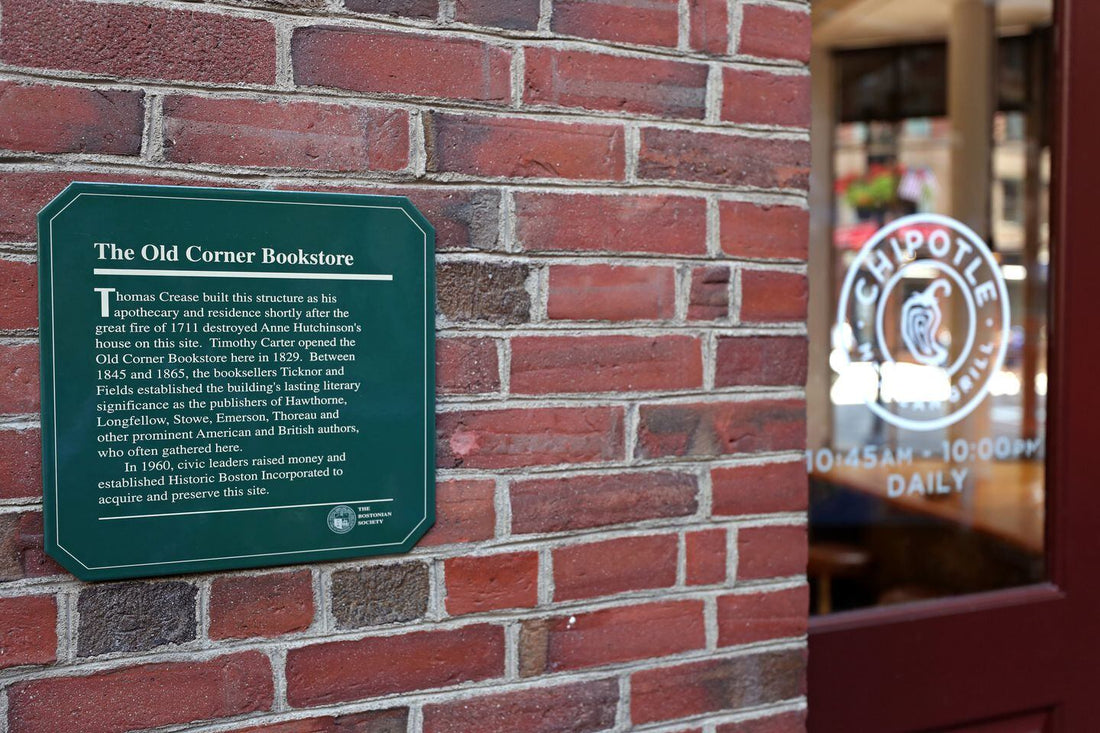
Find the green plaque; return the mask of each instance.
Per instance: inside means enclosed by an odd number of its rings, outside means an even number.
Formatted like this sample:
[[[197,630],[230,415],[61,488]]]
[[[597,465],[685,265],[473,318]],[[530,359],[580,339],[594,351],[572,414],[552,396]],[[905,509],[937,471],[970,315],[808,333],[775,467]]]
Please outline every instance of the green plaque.
[[[73,183],[38,214],[45,541],[47,552],[81,579],[94,580],[333,560],[408,551],[434,522],[434,231],[405,197],[162,186]]]

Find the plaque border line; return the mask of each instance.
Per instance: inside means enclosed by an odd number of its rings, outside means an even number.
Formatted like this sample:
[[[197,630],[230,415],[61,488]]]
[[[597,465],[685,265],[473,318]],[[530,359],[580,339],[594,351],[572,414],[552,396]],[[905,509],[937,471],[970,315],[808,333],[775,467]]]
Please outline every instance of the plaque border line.
[[[59,479],[57,427],[56,370],[55,286],[53,221],[82,196],[126,198],[148,198],[164,200],[213,201],[232,203],[252,203],[394,210],[402,212],[422,234],[422,256],[424,284],[423,320],[427,323],[428,301],[432,294],[427,286],[428,234],[416,219],[403,206],[296,201],[289,201],[192,196],[169,196],[83,191],[78,193],[49,219],[51,380],[53,417],[54,491],[54,544],[86,569],[94,571],[171,565],[266,557],[277,557],[309,553],[344,552],[352,550],[403,545],[427,519],[428,476],[430,472],[427,448],[424,453],[422,516],[401,541],[393,542],[297,550],[160,561],[154,562],[96,566],[89,566],[61,544],[60,525]],[[423,429],[427,440],[428,347],[424,343],[424,356]],[[320,195],[359,195],[330,192],[297,192]],[[230,192],[234,190],[212,187],[201,187],[209,191]],[[265,193],[290,194],[294,191],[261,191]]]

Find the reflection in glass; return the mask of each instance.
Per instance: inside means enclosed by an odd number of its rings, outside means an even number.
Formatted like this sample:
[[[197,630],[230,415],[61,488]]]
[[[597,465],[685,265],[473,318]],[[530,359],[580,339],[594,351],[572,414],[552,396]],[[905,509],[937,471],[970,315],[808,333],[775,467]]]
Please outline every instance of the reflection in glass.
[[[1051,49],[1049,0],[954,0],[927,4],[901,0],[817,0],[813,3],[815,82],[813,221],[810,264],[811,312],[810,433],[806,460],[811,479],[810,578],[816,613],[969,593],[1032,583],[1044,578],[1044,453],[1049,269],[1050,101],[1047,96]]]

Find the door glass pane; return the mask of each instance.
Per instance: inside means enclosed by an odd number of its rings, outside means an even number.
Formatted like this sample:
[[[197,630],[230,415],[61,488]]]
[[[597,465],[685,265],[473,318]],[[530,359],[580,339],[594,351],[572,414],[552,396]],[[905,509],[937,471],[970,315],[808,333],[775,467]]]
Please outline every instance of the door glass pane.
[[[1044,455],[1051,233],[1049,223],[1052,9],[1050,0],[936,0],[814,0],[814,178],[811,194],[809,438],[806,463],[810,476],[810,578],[814,609],[818,613],[943,597],[1034,583],[1044,578]]]

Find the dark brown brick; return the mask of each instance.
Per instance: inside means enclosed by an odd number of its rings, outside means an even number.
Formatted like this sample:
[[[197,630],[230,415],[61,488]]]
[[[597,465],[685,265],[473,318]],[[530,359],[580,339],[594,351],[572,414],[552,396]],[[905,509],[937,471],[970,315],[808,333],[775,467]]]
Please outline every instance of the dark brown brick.
[[[455,20],[465,23],[517,30],[533,30],[537,27],[540,13],[540,0],[455,0]]]
[[[446,262],[437,265],[437,308],[443,316],[453,321],[487,321],[500,324],[526,323],[530,318],[531,300],[525,285],[530,271],[526,265],[501,264],[485,262]]]
[[[338,628],[345,629],[411,621],[423,616],[427,611],[429,587],[428,566],[420,562],[407,562],[389,565],[369,566],[355,570],[335,571],[332,576],[332,612]]]
[[[438,14],[438,0],[343,0],[349,11],[366,14],[375,14],[405,17],[435,19]]]
[[[719,337],[716,353],[715,387],[740,386],[802,386],[806,382],[808,363],[808,346],[806,338],[801,336],[786,337],[749,336],[747,337]]]
[[[707,266],[707,267],[692,268],[688,312],[688,320],[712,321],[727,318],[729,314],[729,296],[730,268],[723,266]]]
[[[797,698],[805,693],[804,678],[805,657],[799,650],[785,650],[723,659],[711,659],[670,667],[640,671],[631,676],[631,718],[635,725],[750,707]]]
[[[639,411],[639,432],[635,455],[639,458],[652,458],[670,456],[697,456],[712,457],[744,453],[801,450],[805,443],[805,403],[800,400],[759,400],[682,404],[642,405]]]
[[[137,652],[192,641],[196,638],[196,588],[189,583],[177,581],[161,582],[130,582],[90,586],[82,589],[77,602],[79,617],[77,654],[84,657],[114,652]]]

